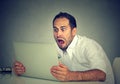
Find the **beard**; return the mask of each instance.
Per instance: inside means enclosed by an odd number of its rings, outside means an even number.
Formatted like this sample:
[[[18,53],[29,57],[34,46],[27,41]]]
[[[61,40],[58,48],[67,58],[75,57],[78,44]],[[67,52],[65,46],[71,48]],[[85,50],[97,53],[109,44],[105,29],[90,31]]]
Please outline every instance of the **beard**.
[[[66,51],[66,50],[70,44],[71,44],[72,40],[67,41],[65,38],[57,38],[55,39],[58,46],[61,50]]]

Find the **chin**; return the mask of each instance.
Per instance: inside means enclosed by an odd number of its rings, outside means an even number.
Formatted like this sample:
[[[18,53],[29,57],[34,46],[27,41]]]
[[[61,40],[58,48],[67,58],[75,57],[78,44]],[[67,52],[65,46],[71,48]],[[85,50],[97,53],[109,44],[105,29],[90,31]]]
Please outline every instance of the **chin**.
[[[59,47],[61,50],[66,51],[67,47]]]

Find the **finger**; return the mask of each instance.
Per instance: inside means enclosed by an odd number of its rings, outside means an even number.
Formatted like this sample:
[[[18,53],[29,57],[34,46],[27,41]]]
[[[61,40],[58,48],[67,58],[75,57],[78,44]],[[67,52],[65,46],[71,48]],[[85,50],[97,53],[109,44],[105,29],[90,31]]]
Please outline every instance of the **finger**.
[[[15,71],[16,75],[21,75],[25,73],[22,71]]]
[[[17,73],[21,72],[19,73],[25,73],[25,70],[23,69],[15,69],[15,72]]]
[[[17,66],[23,66],[23,64],[17,61],[16,61],[14,65]]]
[[[25,67],[16,66],[15,69],[18,70],[25,70]]]
[[[58,66],[54,66],[56,67],[52,67],[51,71],[54,73],[58,73],[63,71],[63,68],[62,68]]]
[[[66,74],[66,70],[67,72],[66,68],[62,68],[59,66],[53,66],[51,69],[51,73],[60,75],[64,75],[65,77]]]
[[[24,70],[22,70],[18,69],[20,70],[15,70],[15,72],[23,72],[24,74]]]
[[[63,68],[67,68],[67,66],[61,63],[60,62],[59,67]]]
[[[67,72],[66,73],[67,70],[58,66],[58,67],[53,68],[51,71],[51,73],[54,73],[60,75],[64,75],[65,76]]]
[[[21,74],[25,73],[25,69],[14,69],[14,72],[18,75],[23,75]]]
[[[13,69],[16,74],[22,74],[26,71],[25,68],[26,67],[15,66]]]
[[[61,81],[64,81],[65,80],[65,76],[60,74],[54,73],[51,74],[57,79]]]
[[[58,70],[54,70],[53,73],[60,75],[65,75],[67,73],[65,72],[61,70],[62,71]]]

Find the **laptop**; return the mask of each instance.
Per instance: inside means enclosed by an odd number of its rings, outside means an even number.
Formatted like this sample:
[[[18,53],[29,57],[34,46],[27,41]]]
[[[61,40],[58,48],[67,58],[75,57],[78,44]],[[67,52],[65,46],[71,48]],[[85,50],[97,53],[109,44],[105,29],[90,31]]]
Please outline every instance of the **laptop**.
[[[30,77],[35,78],[39,78],[49,80],[53,80],[57,81],[58,80],[54,78],[50,72],[50,68],[55,65],[58,65],[58,60],[56,48],[55,44],[45,43],[37,43],[21,42],[14,42],[14,47],[16,60],[22,63],[23,63],[24,67],[25,65],[26,71],[22,76]]]

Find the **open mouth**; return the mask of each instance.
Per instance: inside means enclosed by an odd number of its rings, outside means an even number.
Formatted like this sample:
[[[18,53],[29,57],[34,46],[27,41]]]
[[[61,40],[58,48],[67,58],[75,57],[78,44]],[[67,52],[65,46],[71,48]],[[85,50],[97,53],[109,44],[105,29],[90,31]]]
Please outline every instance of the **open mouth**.
[[[64,40],[60,39],[57,40],[59,44],[64,44],[65,43]]]

